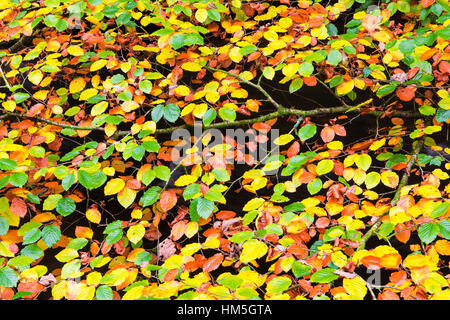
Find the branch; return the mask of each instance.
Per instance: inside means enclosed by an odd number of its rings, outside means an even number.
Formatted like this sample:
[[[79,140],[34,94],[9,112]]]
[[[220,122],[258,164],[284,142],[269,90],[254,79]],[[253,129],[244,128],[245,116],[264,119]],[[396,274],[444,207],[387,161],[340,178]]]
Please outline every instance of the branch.
[[[424,140],[422,139],[417,141],[415,145],[413,145],[413,151],[411,157],[408,162],[404,173],[397,187],[396,192],[391,202],[391,206],[393,207],[396,205],[400,198],[401,193],[401,189],[406,186],[408,182],[408,178],[410,174],[411,170],[417,159],[418,155],[422,149],[424,144]],[[366,243],[378,230],[381,224],[382,218],[388,214],[389,210],[381,214],[366,234],[362,237],[360,245],[357,249],[357,251],[364,249]]]

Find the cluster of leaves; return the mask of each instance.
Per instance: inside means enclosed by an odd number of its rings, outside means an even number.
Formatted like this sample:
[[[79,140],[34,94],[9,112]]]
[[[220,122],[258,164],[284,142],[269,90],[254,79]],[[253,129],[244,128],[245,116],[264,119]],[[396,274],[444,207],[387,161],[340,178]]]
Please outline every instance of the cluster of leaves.
[[[450,209],[446,148],[435,144],[434,138],[450,121],[450,41],[449,5],[446,0],[396,1],[341,0],[335,2],[310,0],[269,2],[238,0],[139,0],[0,0],[1,118],[0,129],[0,299],[36,299],[46,295],[56,299],[334,299],[449,299]],[[256,142],[265,142],[276,122],[294,117],[291,130],[274,140],[280,151],[258,162],[234,138],[226,137],[224,143],[212,146],[209,135],[202,136],[177,167],[170,166],[176,141],[159,138],[179,128],[190,128],[199,120],[205,129],[243,126],[257,131]],[[278,103],[268,85],[284,89],[293,97],[309,86],[332,96],[340,105],[303,108],[294,97],[290,107]],[[377,129],[376,135],[347,145],[343,142],[351,125],[350,113],[386,121],[386,127]],[[382,270],[389,280],[375,284],[369,281],[372,270]],[[235,177],[235,161],[245,161],[243,176]],[[238,196],[247,199],[233,211],[228,207]],[[423,146],[433,149],[438,155],[424,154]],[[328,123],[320,124],[315,117],[328,116]],[[185,171],[175,179],[171,176],[181,167]],[[375,238],[377,243],[369,250],[365,246]],[[164,235],[163,222],[171,228]],[[267,174],[279,169],[279,177]]]

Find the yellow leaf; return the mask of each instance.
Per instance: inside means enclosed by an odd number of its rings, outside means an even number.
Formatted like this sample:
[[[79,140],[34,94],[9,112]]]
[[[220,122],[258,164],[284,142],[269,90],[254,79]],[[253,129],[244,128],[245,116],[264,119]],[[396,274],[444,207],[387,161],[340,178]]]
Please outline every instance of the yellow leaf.
[[[365,282],[361,277],[357,276],[351,279],[345,278],[343,280],[343,286],[346,290],[348,294],[358,298],[363,299],[367,293],[367,288]]]
[[[187,86],[183,85],[181,85],[175,88],[175,93],[178,95],[183,97],[188,95],[190,94],[190,90]]]
[[[208,13],[206,9],[202,8],[201,8],[197,10],[195,14],[195,18],[201,23],[205,22],[208,16]]]
[[[389,171],[385,171],[381,173],[381,182],[385,185],[391,188],[396,188],[399,182],[399,178],[397,174],[395,172]]]
[[[201,70],[202,68],[202,66],[197,63],[193,62],[187,62],[182,64],[181,68],[187,71],[193,72],[197,72]]]
[[[119,193],[117,197],[119,203],[125,208],[129,207],[134,201],[136,196],[136,191],[128,188],[129,187],[124,187]]]
[[[111,123],[107,123],[105,126],[105,134],[109,137],[111,137],[117,129],[117,126]]]
[[[90,88],[85,90],[80,94],[79,100],[86,100],[94,96],[98,93],[98,90],[94,88]]]
[[[97,224],[99,224],[101,220],[101,214],[98,209],[94,208],[96,209],[88,209],[86,213],[86,218],[91,222]]]
[[[243,211],[251,211],[257,209],[263,204],[265,200],[262,198],[254,198],[247,202],[245,206],[243,207]]]
[[[345,95],[352,91],[354,87],[354,82],[353,80],[343,81],[340,85],[339,84],[336,88],[336,93],[339,95]]]
[[[416,194],[421,196],[424,198],[440,198],[441,196],[440,190],[435,187],[436,186],[428,185],[422,185],[424,186],[417,187],[415,191]]]
[[[294,75],[297,71],[299,67],[299,63],[298,63],[294,62],[296,63],[291,63],[286,65],[282,68],[282,72],[286,77],[290,77]]]
[[[193,183],[197,181],[198,177],[191,175],[181,175],[175,182],[175,186],[186,186]]]
[[[167,259],[164,263],[164,267],[167,269],[176,269],[180,267],[183,263],[183,257],[180,255],[173,255]]]
[[[120,178],[114,178],[116,179],[109,180],[107,184],[105,185],[104,190],[105,195],[110,195],[115,194],[121,191],[125,186],[125,181]]]
[[[122,103],[121,108],[123,111],[127,112],[127,113],[132,111],[140,107],[138,103],[132,100],[128,100],[130,101],[124,101],[126,102]]]
[[[125,294],[122,298],[122,300],[137,300],[142,296],[144,288],[144,286],[138,286],[134,287],[125,293]]]
[[[96,116],[101,114],[106,110],[108,106],[108,102],[106,101],[101,101],[94,105],[92,109],[91,110],[91,115]]]
[[[84,54],[84,50],[80,47],[76,45],[71,45],[73,46],[70,46],[66,49],[69,54],[73,56],[82,56]]]
[[[86,83],[84,79],[80,77],[78,77],[71,81],[70,85],[69,86],[69,92],[73,94],[79,92],[85,88]]]
[[[102,59],[95,61],[90,67],[90,71],[93,72],[101,69],[107,64],[107,60],[103,59]]]
[[[2,102],[2,105],[5,109],[6,110],[11,112],[15,110],[16,104],[16,102],[12,100],[9,100]]]
[[[290,134],[283,134],[275,139],[274,142],[277,145],[284,145],[292,141],[295,138]]]
[[[234,47],[230,50],[229,55],[230,58],[233,62],[238,63],[241,61],[243,57],[240,52],[240,48],[238,47]]]
[[[380,148],[385,145],[386,139],[384,138],[380,139],[382,140],[378,140],[374,142],[373,142],[369,148],[369,150],[374,151],[378,150]]]
[[[9,244],[7,242],[3,241],[1,241],[0,244],[0,256],[9,257],[14,257],[14,253],[12,253],[9,249]]]
[[[187,245],[181,249],[181,254],[184,256],[190,256],[195,253],[202,248],[201,244],[197,243],[192,243]]]
[[[254,239],[250,240],[247,240],[242,246],[243,249],[239,258],[241,262],[245,264],[248,263],[253,260],[263,257],[267,252],[268,248],[266,244],[258,240]]]
[[[144,226],[140,224],[138,224],[130,227],[127,232],[127,238],[134,244],[138,243],[144,236],[146,231]]]
[[[198,230],[199,227],[197,222],[193,221],[192,221],[188,223],[187,223],[185,227],[185,234],[187,238],[191,238],[192,237],[196,234],[197,234]]]
[[[341,268],[347,264],[347,256],[341,251],[336,251],[331,254],[331,259],[334,264]]]
[[[35,85],[37,85],[41,82],[43,78],[43,74],[41,70],[35,70],[31,72],[30,73],[28,76],[28,80]]]

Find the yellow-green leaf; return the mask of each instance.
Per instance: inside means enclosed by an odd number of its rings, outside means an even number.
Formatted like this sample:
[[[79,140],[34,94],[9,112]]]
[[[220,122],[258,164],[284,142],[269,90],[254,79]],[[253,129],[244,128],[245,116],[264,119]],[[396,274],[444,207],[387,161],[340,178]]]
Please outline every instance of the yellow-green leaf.
[[[105,195],[110,195],[115,194],[121,191],[125,186],[125,181],[120,178],[116,178],[107,182],[107,183],[104,188],[104,191]]]
[[[127,234],[127,238],[134,244],[138,243],[144,236],[145,234],[145,228],[143,225],[139,224],[132,226],[128,229]]]
[[[239,258],[241,262],[246,264],[253,260],[263,257],[267,252],[268,248],[266,244],[265,243],[255,239],[250,239],[252,240],[248,240],[243,244],[242,249],[243,247],[241,254]]]

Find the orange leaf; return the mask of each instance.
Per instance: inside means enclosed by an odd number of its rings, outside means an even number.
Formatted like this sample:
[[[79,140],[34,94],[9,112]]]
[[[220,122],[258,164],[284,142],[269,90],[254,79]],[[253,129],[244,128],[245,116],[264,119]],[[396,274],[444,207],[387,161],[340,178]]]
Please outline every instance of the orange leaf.
[[[186,221],[184,220],[180,220],[182,221],[178,221],[174,226],[173,224],[171,231],[172,239],[173,241],[177,241],[179,239],[184,235],[185,231]]]
[[[203,271],[206,272],[210,272],[216,270],[221,264],[224,258],[222,254],[221,253],[217,253],[211,257],[204,263],[203,267]]]
[[[395,236],[399,241],[403,243],[407,243],[410,237],[411,233],[410,229],[405,226],[404,224],[400,223],[395,228],[395,232],[398,232]]]
[[[407,274],[403,269],[402,271],[394,272],[390,275],[389,280],[395,284],[399,286],[402,285],[407,278]]]
[[[317,80],[315,76],[310,76],[308,77],[303,77],[303,80],[304,84],[311,87],[316,86],[317,82]]]
[[[234,211],[230,211],[222,210],[223,211],[219,211],[216,215],[216,218],[222,220],[227,220],[232,218],[236,216],[236,213]]]
[[[173,208],[177,202],[177,197],[174,191],[172,190],[168,190],[170,191],[165,191],[161,196],[160,200],[161,208],[162,209],[165,211],[167,211]]]
[[[439,69],[442,73],[446,74],[450,74],[450,63],[447,61],[441,61],[439,65]]]
[[[321,130],[321,131],[320,135],[322,139],[325,143],[327,143],[333,140],[335,136],[335,132],[332,127],[326,126]]]
[[[421,0],[421,5],[422,3],[423,8],[426,8],[430,6],[434,3],[435,3],[435,0]]]
[[[261,122],[258,122],[253,124],[253,128],[258,131],[264,133],[268,133],[270,131],[271,127],[269,124]]]
[[[300,145],[298,141],[294,141],[296,142],[293,142],[287,151],[287,154],[288,158],[291,158],[299,153],[300,149]]]
[[[317,219],[316,223],[315,223],[317,228],[325,228],[329,225],[330,221],[327,217],[321,217]]]
[[[24,299],[33,299],[44,287],[43,285],[36,281],[28,281],[26,282],[20,282],[17,288],[18,292],[19,291],[29,292],[33,294],[26,296],[25,295]]]
[[[22,218],[26,215],[27,211],[27,206],[25,202],[20,198],[14,198],[12,201],[11,206],[10,208],[13,213]]]
[[[404,88],[400,87],[396,89],[396,93],[400,100],[405,101],[411,101],[415,96],[416,87],[410,85]]]

